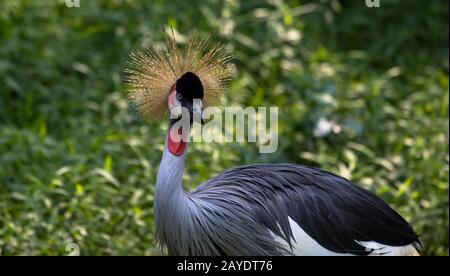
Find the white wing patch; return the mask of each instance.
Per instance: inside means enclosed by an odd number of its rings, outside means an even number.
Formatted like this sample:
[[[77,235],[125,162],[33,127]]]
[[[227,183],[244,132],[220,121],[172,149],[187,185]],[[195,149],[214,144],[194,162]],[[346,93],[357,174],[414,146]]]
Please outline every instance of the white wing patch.
[[[292,239],[292,249],[284,239],[271,233],[274,237],[276,241],[283,245],[289,251],[294,255],[299,256],[355,256],[352,254],[346,254],[333,252],[323,247],[310,236],[293,220],[289,216],[289,221],[295,241]],[[403,246],[397,247],[385,245],[374,242],[358,242],[370,251],[374,251],[369,256],[419,256],[419,254],[413,245]]]

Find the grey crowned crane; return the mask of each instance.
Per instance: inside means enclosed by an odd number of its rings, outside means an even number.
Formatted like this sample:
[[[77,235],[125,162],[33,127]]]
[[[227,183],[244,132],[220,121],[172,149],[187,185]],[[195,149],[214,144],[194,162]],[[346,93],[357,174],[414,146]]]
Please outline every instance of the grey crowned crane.
[[[239,255],[262,256],[285,255],[419,255],[420,243],[417,235],[409,223],[377,196],[343,178],[320,169],[294,164],[256,164],[232,168],[208,180],[189,193],[182,189],[182,179],[188,147],[188,140],[176,126],[180,117],[169,119],[166,141],[156,183],[154,199],[154,213],[157,241],[171,255]],[[219,44],[208,49],[208,41],[191,37],[184,51],[178,49],[174,37],[168,37],[166,46],[162,48],[150,46],[146,50],[133,53],[127,71],[128,95],[143,117],[160,119],[167,110],[173,114],[178,107],[186,108],[192,117],[193,113],[201,111],[200,99],[205,107],[217,103],[232,73],[229,52]]]

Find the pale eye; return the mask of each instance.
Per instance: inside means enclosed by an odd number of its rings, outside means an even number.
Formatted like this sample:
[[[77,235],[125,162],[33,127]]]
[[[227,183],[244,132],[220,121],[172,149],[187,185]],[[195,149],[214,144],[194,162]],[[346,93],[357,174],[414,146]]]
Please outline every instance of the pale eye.
[[[176,95],[176,99],[181,102],[181,101],[183,97],[180,93],[177,93]]]

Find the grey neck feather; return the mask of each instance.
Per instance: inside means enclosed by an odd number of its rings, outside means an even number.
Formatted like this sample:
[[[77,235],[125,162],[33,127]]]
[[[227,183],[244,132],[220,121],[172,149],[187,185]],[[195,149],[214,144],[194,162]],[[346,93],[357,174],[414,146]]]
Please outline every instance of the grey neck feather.
[[[168,144],[168,137],[166,137],[164,150],[158,173],[156,182],[155,199],[155,203],[163,204],[173,200],[180,199],[184,194],[182,187],[182,179],[184,168],[187,147],[182,155],[178,156],[173,155],[168,149],[167,142]]]
[[[178,232],[180,229],[179,225],[186,217],[187,198],[182,186],[182,179],[184,168],[185,160],[188,148],[187,147],[182,155],[178,156],[173,155],[168,149],[168,139],[169,131],[168,132],[165,143],[164,151],[157,176],[154,200],[154,215],[156,230],[156,238],[160,244],[160,246],[167,246],[168,241],[178,243],[172,239],[182,238]],[[171,125],[169,122],[169,128],[170,130]]]

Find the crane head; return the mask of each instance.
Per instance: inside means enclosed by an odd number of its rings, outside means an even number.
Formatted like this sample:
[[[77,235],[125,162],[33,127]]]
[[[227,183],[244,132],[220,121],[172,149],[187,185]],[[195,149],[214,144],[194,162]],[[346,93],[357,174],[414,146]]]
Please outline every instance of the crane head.
[[[168,107],[171,114],[172,118],[179,119],[183,114],[183,109],[187,111],[185,115],[189,115],[189,119],[191,124],[196,118],[198,121],[198,123],[203,123],[202,116],[202,102],[204,94],[204,91],[202,83],[199,77],[194,73],[189,71],[183,74],[176,82],[172,87],[171,91],[168,96]]]
[[[232,56],[230,51],[220,43],[214,43],[208,38],[204,38],[195,34],[190,35],[188,41],[180,48],[172,31],[172,36],[167,36],[165,45],[151,44],[144,49],[132,53],[127,67],[125,71],[126,89],[129,99],[142,117],[157,122],[166,117],[167,104],[171,113],[177,105],[185,108],[195,115],[195,111],[204,107],[219,105],[226,90],[227,85],[235,69],[231,63]]]

